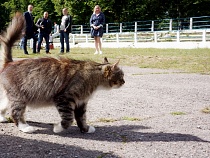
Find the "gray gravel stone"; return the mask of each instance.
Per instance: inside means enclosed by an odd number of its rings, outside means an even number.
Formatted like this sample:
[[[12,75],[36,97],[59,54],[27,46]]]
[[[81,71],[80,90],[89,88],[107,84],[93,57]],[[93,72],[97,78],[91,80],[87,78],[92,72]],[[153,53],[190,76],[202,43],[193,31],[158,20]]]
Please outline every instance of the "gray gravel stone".
[[[205,114],[200,111],[206,107],[210,107],[210,75],[189,74],[171,70],[147,69],[142,69],[134,67],[122,67],[125,73],[125,84],[121,89],[117,89],[110,91],[98,91],[89,102],[87,115],[88,123],[96,127],[96,132],[93,134],[84,134],[80,133],[79,129],[74,125],[65,132],[60,134],[55,134],[52,132],[53,124],[60,120],[58,113],[54,107],[34,110],[35,109],[27,109],[26,115],[30,125],[34,126],[38,130],[32,134],[26,134],[21,132],[15,127],[13,123],[0,123],[0,156],[5,158],[22,157],[39,158],[37,157],[64,158],[134,158],[140,157],[151,158],[187,158],[191,157],[200,158],[206,158],[210,157],[210,114]],[[183,113],[179,115],[173,115],[171,114],[179,112]]]

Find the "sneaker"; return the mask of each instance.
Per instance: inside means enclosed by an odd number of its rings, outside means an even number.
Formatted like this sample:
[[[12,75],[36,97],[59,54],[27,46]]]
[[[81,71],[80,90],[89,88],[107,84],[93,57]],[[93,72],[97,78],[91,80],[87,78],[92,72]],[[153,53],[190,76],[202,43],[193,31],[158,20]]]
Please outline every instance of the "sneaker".
[[[102,54],[102,51],[100,51],[99,54]]]
[[[96,54],[94,55],[98,54],[98,52],[97,50],[94,54]]]

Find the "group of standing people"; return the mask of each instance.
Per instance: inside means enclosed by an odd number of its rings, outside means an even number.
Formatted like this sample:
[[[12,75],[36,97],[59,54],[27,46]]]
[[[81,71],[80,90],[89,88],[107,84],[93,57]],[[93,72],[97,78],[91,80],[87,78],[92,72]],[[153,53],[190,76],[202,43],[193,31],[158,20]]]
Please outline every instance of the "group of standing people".
[[[72,23],[72,18],[68,13],[68,9],[66,8],[65,7],[62,11],[63,15],[62,17],[60,26],[54,22],[54,32],[53,34],[51,33],[52,29],[52,23],[50,19],[49,18],[49,13],[45,11],[42,18],[38,19],[38,20],[35,25],[34,21],[33,14],[32,16],[33,6],[32,5],[28,5],[28,11],[25,12],[24,15],[26,23],[26,27],[23,39],[23,46],[24,54],[29,54],[27,50],[27,40],[29,39],[33,39],[33,53],[40,53],[41,45],[44,37],[46,44],[46,53],[50,55],[50,49],[49,44],[50,36],[53,38],[59,36],[60,36],[60,41],[61,45],[60,52],[62,55],[64,52],[64,42],[65,40],[66,48],[66,53],[70,53],[69,37],[69,33],[71,33]],[[105,22],[105,17],[101,10],[100,6],[96,5],[90,19],[91,35],[92,38],[94,38],[96,52],[93,54],[102,54],[101,45],[101,38],[103,35],[103,26]],[[38,44],[37,46],[37,42],[38,40]]]

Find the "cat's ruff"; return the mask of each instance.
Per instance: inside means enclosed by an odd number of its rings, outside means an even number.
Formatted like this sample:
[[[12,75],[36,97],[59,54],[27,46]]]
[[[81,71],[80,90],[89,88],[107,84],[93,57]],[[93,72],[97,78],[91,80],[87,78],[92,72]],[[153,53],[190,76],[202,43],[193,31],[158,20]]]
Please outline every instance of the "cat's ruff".
[[[1,52],[2,60],[2,67],[0,73],[0,93],[3,93],[0,96],[0,122],[6,121],[4,115],[7,109],[11,109],[11,118],[20,131],[27,133],[31,133],[35,131],[35,128],[27,124],[24,119],[24,114],[27,106],[35,108],[42,107],[46,107],[45,103],[52,103],[51,105],[56,107],[61,117],[61,122],[54,125],[53,132],[59,133],[67,129],[75,119],[78,127],[82,133],[94,133],[96,129],[92,126],[88,126],[86,122],[86,112],[88,101],[97,89],[106,89],[106,90],[120,87],[125,83],[123,71],[118,67],[119,61],[111,65],[105,57],[103,63],[99,63],[92,61],[77,60],[66,58],[50,58],[50,57],[31,59],[26,59],[13,61],[12,56],[12,47],[17,40],[20,39],[25,28],[25,20],[22,14],[18,13],[15,16],[5,32],[0,37],[2,53]]]

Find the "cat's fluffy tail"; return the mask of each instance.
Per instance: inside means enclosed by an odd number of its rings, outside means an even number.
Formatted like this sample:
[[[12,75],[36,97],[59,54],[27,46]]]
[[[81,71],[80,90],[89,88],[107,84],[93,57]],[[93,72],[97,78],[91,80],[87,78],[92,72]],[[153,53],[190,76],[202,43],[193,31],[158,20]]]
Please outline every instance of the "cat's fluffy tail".
[[[2,52],[1,53],[2,58],[2,62],[3,66],[5,64],[13,61],[12,56],[12,47],[17,40],[23,35],[23,32],[25,28],[25,21],[24,17],[20,12],[16,13],[9,25],[7,29],[0,35],[0,39]]]

